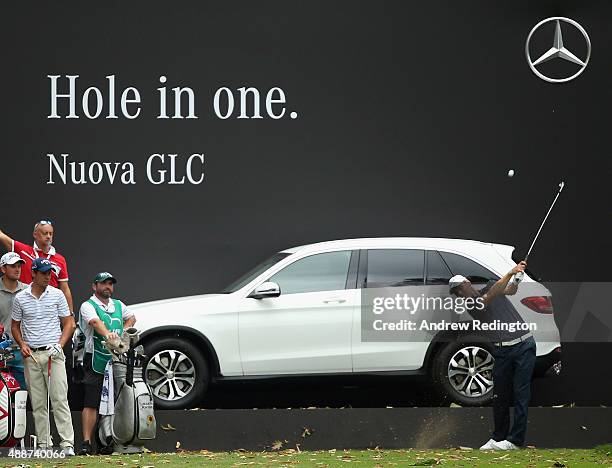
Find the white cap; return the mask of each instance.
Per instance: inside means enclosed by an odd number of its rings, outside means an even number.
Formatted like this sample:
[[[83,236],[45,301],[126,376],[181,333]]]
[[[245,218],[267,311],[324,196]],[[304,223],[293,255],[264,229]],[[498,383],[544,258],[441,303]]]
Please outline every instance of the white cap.
[[[449,281],[449,289],[451,293],[454,288],[460,285],[464,282],[469,281],[467,278],[461,275],[454,275]]]
[[[9,252],[5,254],[0,258],[0,266],[11,265],[12,265],[20,261],[25,264],[25,262],[20,256],[20,255],[15,252]]]

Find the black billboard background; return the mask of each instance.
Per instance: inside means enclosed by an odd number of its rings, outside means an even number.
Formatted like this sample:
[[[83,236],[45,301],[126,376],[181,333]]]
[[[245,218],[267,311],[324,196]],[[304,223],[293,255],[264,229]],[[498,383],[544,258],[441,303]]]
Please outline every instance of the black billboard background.
[[[291,246],[331,239],[389,236],[458,237],[511,244],[524,254],[562,179],[567,185],[530,259],[530,267],[548,281],[611,281],[607,247],[611,238],[609,194],[612,171],[608,147],[611,67],[609,21],[612,7],[604,2],[310,2],[181,3],[105,2],[105,6],[64,5],[6,6],[1,31],[4,61],[0,81],[2,89],[2,212],[0,228],[16,239],[29,242],[34,221],[51,218],[56,228],[56,247],[67,257],[76,304],[88,296],[90,280],[98,270],[111,270],[119,279],[118,296],[129,303],[216,291],[269,254]],[[561,85],[548,84],[531,73],[524,58],[524,41],[530,29],[540,20],[553,15],[567,16],[584,25],[594,46],[589,67],[577,80]],[[87,120],[48,120],[50,96],[48,75],[79,74],[77,97],[90,85],[106,90],[106,75],[116,74],[117,88],[135,86],[142,93],[142,115],[137,119]],[[610,403],[611,375],[600,366],[610,355],[609,345],[566,344],[563,384],[542,389],[552,400],[591,404]],[[255,86],[263,92],[279,85],[287,95],[287,112],[298,112],[298,119],[220,120],[212,112],[212,93],[220,87]],[[72,161],[132,161],[136,167],[137,185],[48,185],[48,153],[69,153]],[[196,152],[206,154],[205,184],[197,186],[152,186],[145,181],[144,163],[151,153],[178,153],[183,159]],[[156,120],[158,76],[168,76],[167,86],[190,86],[195,91],[197,120]],[[505,175],[512,167],[514,179]]]

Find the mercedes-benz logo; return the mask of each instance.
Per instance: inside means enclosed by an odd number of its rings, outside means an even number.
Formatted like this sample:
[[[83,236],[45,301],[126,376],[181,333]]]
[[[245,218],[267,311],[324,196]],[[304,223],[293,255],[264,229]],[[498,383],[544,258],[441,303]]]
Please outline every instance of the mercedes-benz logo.
[[[537,76],[546,81],[553,83],[560,83],[569,81],[575,78],[582,73],[588,64],[591,53],[591,44],[590,39],[585,29],[577,22],[568,18],[562,17],[550,17],[536,24],[530,32],[527,38],[525,46],[525,50],[527,61],[531,69]],[[530,53],[531,40],[534,33],[541,27],[550,22],[555,22],[555,28],[552,47],[535,60],[532,60]],[[561,25],[562,23],[571,25],[577,29],[582,35],[586,43],[586,57],[582,60],[564,46]],[[537,68],[539,65],[553,59],[562,59],[575,64],[580,67],[573,75],[563,78],[555,78],[547,76],[540,72]]]

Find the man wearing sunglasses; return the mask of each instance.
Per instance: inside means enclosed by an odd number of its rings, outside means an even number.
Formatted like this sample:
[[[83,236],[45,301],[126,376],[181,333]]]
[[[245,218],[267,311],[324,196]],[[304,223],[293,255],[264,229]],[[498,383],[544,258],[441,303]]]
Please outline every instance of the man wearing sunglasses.
[[[43,258],[49,260],[53,266],[50,285],[61,290],[66,298],[71,312],[73,311],[73,301],[71,292],[68,282],[69,280],[66,260],[63,255],[59,254],[52,245],[54,230],[51,220],[41,220],[35,224],[33,233],[34,241],[33,245],[28,245],[15,240],[10,237],[0,230],[0,242],[7,251],[18,253],[25,262],[20,280],[27,285],[32,282],[31,266],[33,261],[38,258]]]

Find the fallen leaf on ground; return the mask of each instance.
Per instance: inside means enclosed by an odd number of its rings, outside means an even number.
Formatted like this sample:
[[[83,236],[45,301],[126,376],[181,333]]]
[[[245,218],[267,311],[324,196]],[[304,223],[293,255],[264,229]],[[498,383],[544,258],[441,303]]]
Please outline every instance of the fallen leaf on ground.
[[[283,442],[279,440],[275,440],[277,441],[274,441],[271,447],[274,450],[279,450],[282,448],[283,444]]]

